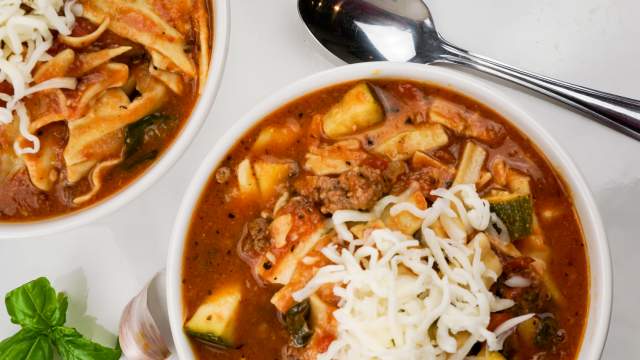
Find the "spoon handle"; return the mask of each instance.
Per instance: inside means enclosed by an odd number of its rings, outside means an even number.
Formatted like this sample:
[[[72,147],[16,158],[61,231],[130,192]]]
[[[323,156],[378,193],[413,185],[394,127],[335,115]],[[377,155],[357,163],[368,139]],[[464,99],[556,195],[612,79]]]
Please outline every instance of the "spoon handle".
[[[463,50],[445,41],[443,42],[448,54],[444,57],[446,62],[467,66],[482,72],[493,75],[499,78],[513,82],[551,97],[594,117],[599,122],[636,139],[640,141],[640,101],[572,84],[518,69],[494,60]]]

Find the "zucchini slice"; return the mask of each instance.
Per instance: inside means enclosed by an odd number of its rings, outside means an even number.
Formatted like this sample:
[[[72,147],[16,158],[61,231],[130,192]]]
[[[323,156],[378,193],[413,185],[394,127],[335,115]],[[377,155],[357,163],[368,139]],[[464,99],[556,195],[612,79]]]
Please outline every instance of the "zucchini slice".
[[[523,194],[531,194],[531,179],[529,176],[525,175],[518,171],[513,169],[508,169],[507,174],[507,185],[510,191],[514,193]]]
[[[528,194],[508,194],[489,197],[485,199],[490,202],[491,211],[495,213],[500,218],[507,228],[512,239],[516,239],[528,236],[532,234],[533,211],[532,197]]]
[[[257,197],[260,193],[259,186],[250,160],[247,158],[240,162],[237,168],[237,176],[238,184],[240,192],[243,196],[252,197]]]
[[[188,335],[208,343],[225,348],[229,348],[235,346],[235,331],[239,308],[242,297],[242,284],[232,284],[220,289],[205,299],[191,318],[185,325],[185,331]]]
[[[300,126],[298,122],[290,118],[285,124],[271,125],[262,129],[256,139],[252,147],[252,151],[257,152],[268,150],[272,152],[285,150],[297,140],[300,134]]]
[[[326,136],[332,139],[336,139],[345,136],[350,135],[380,122],[384,120],[384,110],[375,97],[370,88],[366,83],[360,83],[348,91],[338,103],[332,106],[323,119],[323,130]]]
[[[263,200],[269,200],[277,194],[279,186],[285,183],[288,179],[291,165],[290,163],[265,161],[259,160],[254,163],[254,171],[260,192],[262,196]]]

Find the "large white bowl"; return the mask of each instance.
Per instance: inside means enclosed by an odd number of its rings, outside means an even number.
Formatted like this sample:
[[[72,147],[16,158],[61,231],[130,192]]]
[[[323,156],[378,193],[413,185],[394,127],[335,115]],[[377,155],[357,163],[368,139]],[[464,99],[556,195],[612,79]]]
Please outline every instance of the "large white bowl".
[[[298,97],[328,86],[348,81],[366,78],[393,78],[408,79],[432,83],[449,88],[473,98],[497,111],[521,130],[540,148],[570,187],[586,239],[590,274],[590,296],[587,327],[579,354],[581,360],[599,360],[606,338],[610,317],[612,294],[612,276],[609,251],[604,228],[593,197],[581,174],[572,161],[552,137],[525,112],[515,105],[513,101],[503,95],[485,87],[466,75],[443,68],[405,63],[365,63],[340,67],[305,78],[285,88],[259,104],[232,127],[213,148],[200,167],[187,190],[177,216],[168,255],[167,282],[167,301],[172,333],[179,359],[193,359],[194,355],[183,329],[184,316],[181,283],[184,245],[194,210],[211,174],[236,142],[255,124],[275,110]]]
[[[125,188],[87,208],[68,214],[38,221],[17,223],[0,223],[0,239],[9,238],[16,238],[46,235],[83,225],[113,212],[140,195],[157,181],[180,157],[191,143],[208,116],[215,99],[221,81],[228,48],[230,19],[229,0],[210,0],[213,17],[213,42],[210,69],[203,92],[199,98],[190,116],[174,141],[156,162],[138,178]]]

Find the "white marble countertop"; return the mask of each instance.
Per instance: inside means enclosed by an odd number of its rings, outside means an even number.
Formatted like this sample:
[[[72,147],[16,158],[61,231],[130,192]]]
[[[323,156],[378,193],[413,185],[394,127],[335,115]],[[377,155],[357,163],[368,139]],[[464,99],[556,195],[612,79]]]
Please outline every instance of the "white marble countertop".
[[[169,236],[176,209],[190,177],[206,153],[230,125],[257,102],[292,81],[339,64],[318,51],[298,19],[294,0],[232,0],[230,52],[223,81],[215,106],[199,136],[178,163],[154,186],[140,197],[114,214],[75,230],[46,237],[15,240],[0,240],[0,295],[38,276],[48,276],[57,289],[66,291],[70,297],[68,323],[97,340],[113,343],[121,311],[128,301],[156,271],[164,267]],[[519,0],[428,0],[439,29],[451,42],[475,52],[533,71],[579,84],[640,99],[640,25],[637,18],[640,13],[640,2],[632,0]],[[604,359],[640,359],[636,336],[640,331],[640,291],[634,266],[640,253],[640,223],[635,212],[640,202],[640,143],[601,126],[546,99],[502,83],[483,78],[486,84],[506,94],[535,118],[552,134],[574,159],[594,193],[605,222],[613,258],[615,283],[613,317]],[[5,311],[0,308],[0,339],[10,335],[18,329],[10,323]]]

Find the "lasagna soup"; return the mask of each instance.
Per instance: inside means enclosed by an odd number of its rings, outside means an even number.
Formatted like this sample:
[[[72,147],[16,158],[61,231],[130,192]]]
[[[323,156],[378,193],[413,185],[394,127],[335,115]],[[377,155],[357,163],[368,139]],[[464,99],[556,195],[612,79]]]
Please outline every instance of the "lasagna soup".
[[[0,222],[36,220],[56,216],[86,207],[120,190],[148,168],[170,144],[188,118],[206,80],[209,63],[211,40],[207,0],[12,0],[0,2]]]
[[[540,151],[525,136],[494,111],[462,95],[437,86],[405,80],[364,80],[326,88],[291,102],[258,123],[229,152],[210,179],[194,212],[186,245],[182,277],[185,318],[184,328],[199,359],[440,359],[444,360],[481,359],[576,359],[586,323],[589,287],[586,251],[580,225],[568,189]]]

